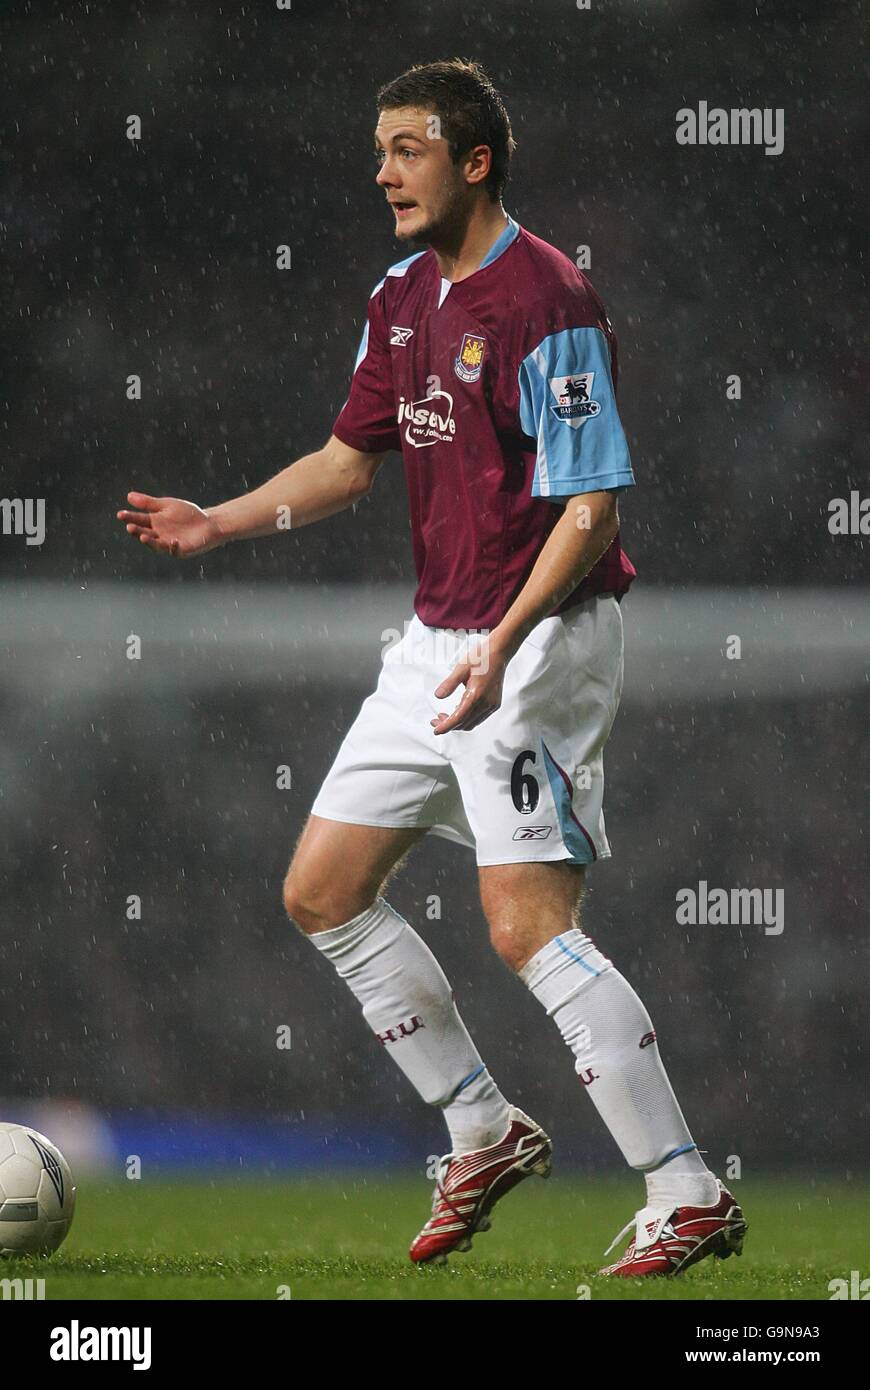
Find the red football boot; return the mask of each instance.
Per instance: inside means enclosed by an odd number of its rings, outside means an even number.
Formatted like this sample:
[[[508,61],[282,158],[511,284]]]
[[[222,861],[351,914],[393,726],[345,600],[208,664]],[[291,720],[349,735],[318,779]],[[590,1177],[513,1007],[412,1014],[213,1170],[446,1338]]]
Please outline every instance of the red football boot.
[[[432,1216],[412,1243],[409,1253],[412,1261],[443,1263],[450,1251],[463,1252],[470,1250],[473,1235],[490,1228],[489,1213],[497,1200],[532,1172],[546,1178],[550,1174],[552,1145],[546,1133],[520,1109],[511,1106],[509,1127],[503,1139],[496,1144],[458,1156],[449,1154],[441,1158],[432,1205]]]
[[[634,1227],[635,1232],[623,1257],[616,1263],[600,1270],[599,1274],[631,1277],[649,1275],[676,1275],[710,1254],[723,1260],[733,1254],[740,1255],[747,1226],[741,1207],[718,1179],[719,1199],[713,1206],[649,1206],[639,1211],[608,1247],[606,1254]]]

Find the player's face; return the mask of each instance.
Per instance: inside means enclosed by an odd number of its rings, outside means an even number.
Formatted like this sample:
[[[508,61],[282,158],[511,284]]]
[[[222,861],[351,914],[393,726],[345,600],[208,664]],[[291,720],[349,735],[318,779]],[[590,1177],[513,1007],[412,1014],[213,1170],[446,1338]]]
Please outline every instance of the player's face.
[[[390,203],[395,221],[395,236],[402,240],[421,240],[430,244],[446,238],[467,220],[472,206],[472,192],[462,175],[462,167],[451,160],[447,138],[440,136],[438,119],[417,107],[381,111],[375,135],[376,154],[381,166],[376,179]]]

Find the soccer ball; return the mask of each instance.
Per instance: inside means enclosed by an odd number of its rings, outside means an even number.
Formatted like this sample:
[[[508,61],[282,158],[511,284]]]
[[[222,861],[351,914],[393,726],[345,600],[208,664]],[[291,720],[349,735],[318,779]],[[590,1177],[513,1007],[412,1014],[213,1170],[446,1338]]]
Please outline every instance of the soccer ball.
[[[48,1255],[58,1248],[68,1233],[73,1217],[76,1192],[69,1166],[61,1153],[44,1135],[26,1126],[0,1122],[0,1255]]]

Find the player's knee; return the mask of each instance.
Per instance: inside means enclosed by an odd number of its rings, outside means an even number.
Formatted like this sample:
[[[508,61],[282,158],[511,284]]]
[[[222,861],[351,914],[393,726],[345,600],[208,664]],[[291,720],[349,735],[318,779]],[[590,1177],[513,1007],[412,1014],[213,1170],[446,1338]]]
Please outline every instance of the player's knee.
[[[520,930],[515,922],[496,919],[490,921],[490,942],[493,949],[503,962],[512,970],[516,972],[520,970],[534,952],[529,947],[525,933]]]
[[[317,895],[307,886],[292,864],[284,880],[282,897],[284,906],[289,918],[301,930],[306,933],[318,929],[320,925],[320,917],[317,910]]]
[[[283,903],[289,917],[305,934],[331,929],[351,920],[374,902],[377,892],[375,887],[334,881],[324,875],[307,873],[292,863],[283,884]]]

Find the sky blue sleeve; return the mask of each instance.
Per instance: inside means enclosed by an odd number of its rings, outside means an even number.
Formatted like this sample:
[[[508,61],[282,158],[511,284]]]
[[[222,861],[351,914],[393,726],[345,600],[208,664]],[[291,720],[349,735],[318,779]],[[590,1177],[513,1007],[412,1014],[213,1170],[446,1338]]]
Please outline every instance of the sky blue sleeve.
[[[611,375],[609,346],[604,333],[596,327],[565,329],[547,337],[521,361],[519,372],[521,429],[537,441],[537,459],[531,495],[537,497],[568,497],[579,493],[631,486],[635,483],[626,439],[618,414]]]

